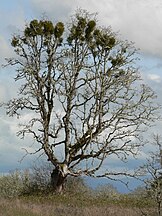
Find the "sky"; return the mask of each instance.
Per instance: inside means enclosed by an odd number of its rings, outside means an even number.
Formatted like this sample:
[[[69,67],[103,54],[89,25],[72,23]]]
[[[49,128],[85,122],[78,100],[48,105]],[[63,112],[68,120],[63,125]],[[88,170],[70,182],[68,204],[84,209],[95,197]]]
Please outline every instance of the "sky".
[[[21,31],[27,22],[35,18],[40,18],[45,15],[54,22],[61,21],[59,20],[66,22],[69,18],[78,8],[85,9],[90,12],[94,13],[98,13],[98,18],[100,26],[111,26],[112,30],[119,33],[117,34],[123,39],[134,42],[135,46],[140,51],[138,51],[140,59],[137,63],[143,79],[145,83],[150,85],[157,94],[159,103],[162,103],[162,41],[162,0],[87,0],[66,0],[62,1],[58,0],[0,0],[0,65],[4,63],[4,59],[13,55],[13,52],[10,45],[11,38],[14,33]],[[30,156],[26,158],[20,163],[22,156],[24,152],[22,148],[29,144],[30,140],[21,140],[16,136],[16,132],[18,129],[18,122],[16,118],[10,118],[6,116],[5,110],[1,109],[0,112],[0,173],[6,173],[17,168],[24,169],[32,164],[33,158]],[[0,103],[16,96],[17,86],[13,79],[14,73],[11,68],[7,69],[1,66],[0,69]],[[131,162],[126,165],[130,168],[132,168],[143,160],[145,156],[144,152],[142,158],[135,162]],[[158,122],[155,126],[155,131],[159,133],[161,132],[162,123]],[[112,167],[114,164],[112,161]]]

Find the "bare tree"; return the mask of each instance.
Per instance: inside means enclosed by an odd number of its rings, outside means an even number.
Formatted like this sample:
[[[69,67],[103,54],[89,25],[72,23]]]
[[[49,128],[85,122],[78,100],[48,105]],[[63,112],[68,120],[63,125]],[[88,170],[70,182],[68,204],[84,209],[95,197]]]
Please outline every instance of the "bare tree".
[[[141,134],[156,118],[155,114],[158,108],[154,101],[156,97],[153,91],[147,86],[142,84],[139,73],[134,63],[136,51],[132,44],[125,41],[121,41],[116,34],[112,32],[110,28],[104,28],[97,26],[95,16],[91,15],[84,11],[78,11],[67,26],[66,31],[63,23],[59,22],[54,25],[51,21],[45,19],[39,20],[32,20],[25,28],[22,34],[13,36],[11,43],[17,56],[7,60],[9,65],[16,66],[17,73],[15,80],[20,81],[21,85],[19,92],[18,97],[11,100],[6,104],[7,110],[7,114],[10,116],[18,115],[20,117],[25,111],[32,113],[30,121],[22,126],[22,130],[17,134],[23,137],[30,134],[40,144],[40,148],[36,152],[44,152],[54,167],[51,177],[55,189],[61,191],[65,180],[68,175],[78,176],[82,174],[92,176],[115,176],[122,173],[109,172],[108,170],[103,171],[102,175],[98,172],[104,162],[110,155],[114,155],[123,160],[129,155],[135,155],[138,148],[142,145]],[[57,154],[58,150],[63,154],[60,158]]]
[[[145,199],[150,198],[154,201],[156,208],[156,212],[158,216],[161,216],[162,214],[162,143],[160,135],[156,134],[158,135],[154,135],[154,142],[152,143],[156,148],[156,152],[151,152],[147,159],[147,163],[140,167],[139,171],[145,175],[145,178],[142,180],[144,181],[147,194],[147,195],[145,198]]]

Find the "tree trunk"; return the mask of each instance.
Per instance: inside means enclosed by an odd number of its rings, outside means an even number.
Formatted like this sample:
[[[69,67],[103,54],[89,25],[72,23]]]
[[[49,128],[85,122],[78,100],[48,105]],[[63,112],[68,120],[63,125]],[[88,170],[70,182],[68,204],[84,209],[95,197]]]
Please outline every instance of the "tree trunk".
[[[62,193],[64,189],[64,186],[66,177],[64,177],[60,170],[56,168],[55,168],[51,174],[51,185],[55,192],[60,193]]]

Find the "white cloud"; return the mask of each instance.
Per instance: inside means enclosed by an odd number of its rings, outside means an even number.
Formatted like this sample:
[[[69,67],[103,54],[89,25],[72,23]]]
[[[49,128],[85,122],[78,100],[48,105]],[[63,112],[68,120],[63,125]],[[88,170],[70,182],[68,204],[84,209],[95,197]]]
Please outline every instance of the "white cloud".
[[[161,0],[122,0],[99,0],[101,1],[92,0],[86,1],[88,0],[68,0],[64,1],[54,0],[30,0],[27,5],[29,10],[28,13],[29,14],[33,13],[31,19],[35,17],[41,17],[44,12],[51,19],[56,21],[61,20],[65,20],[69,19],[71,14],[78,8],[85,9],[90,12],[98,12],[98,19],[101,24],[107,26],[111,25],[114,31],[119,31],[122,37],[130,41],[134,41],[137,48],[140,48],[143,53],[154,55],[162,57],[162,45],[161,41],[162,37],[162,4]],[[7,56],[10,51],[8,46],[9,42],[7,38],[10,38],[15,31],[20,28],[24,27],[25,23],[29,17],[26,13],[25,6],[23,3],[19,4],[17,3],[14,7],[15,10],[8,15],[5,11],[0,10],[1,12],[0,18],[4,21],[3,26],[0,30],[1,53],[0,56]]]
[[[78,8],[83,8],[90,12],[98,12],[98,19],[100,22],[100,24],[107,26],[111,25],[114,31],[120,31],[121,36],[125,39],[135,42],[137,48],[140,48],[143,53],[145,53],[162,57],[162,45],[161,41],[162,37],[162,4],[161,0],[122,0],[99,0],[101,1],[92,0],[86,1],[88,0],[68,0],[64,1],[54,0],[29,0],[27,6],[29,11],[26,11],[25,6],[22,2],[16,0],[16,6],[13,6],[14,10],[9,12],[11,14],[6,13],[7,11],[0,10],[1,13],[0,18],[4,21],[0,32],[1,52],[0,57],[6,56],[11,53],[8,45],[9,43],[9,39],[15,31],[24,27],[25,23],[29,18],[28,14],[32,14],[31,19],[35,17],[41,17],[43,13],[44,13],[52,19],[57,21],[61,19],[67,21],[72,13]]]
[[[161,81],[161,77],[159,75],[155,74],[148,74],[148,76],[147,76],[149,80],[153,81],[157,83],[160,83]]]
[[[67,19],[68,15],[73,12],[80,7],[87,10],[91,12],[98,12],[101,23],[107,25],[105,26],[111,25],[115,31],[119,31],[124,38],[135,42],[137,47],[141,49],[143,52],[148,53],[154,55],[162,56],[162,45],[161,41],[162,37],[162,2],[159,0],[123,0],[99,0],[101,1],[92,0],[86,1],[88,0],[67,0],[63,3],[57,0],[31,0],[35,10],[41,13],[45,12],[54,18],[58,18],[63,17]]]
[[[9,45],[8,41],[3,37],[5,36],[0,35],[0,42],[1,46],[0,51],[0,59],[1,63],[4,62],[3,57],[11,57],[13,55],[13,51],[12,51],[10,46]]]
[[[3,83],[0,82],[0,103],[4,102],[5,98],[6,100],[6,96],[7,94],[6,89],[4,85],[1,85]]]
[[[55,20],[62,19],[66,20],[68,16],[71,11],[75,8],[76,4],[75,0],[68,0],[64,1],[54,0],[30,0],[31,4],[31,8],[33,9],[35,16],[36,14],[39,18],[43,14],[47,15],[48,17],[52,19],[53,17]]]

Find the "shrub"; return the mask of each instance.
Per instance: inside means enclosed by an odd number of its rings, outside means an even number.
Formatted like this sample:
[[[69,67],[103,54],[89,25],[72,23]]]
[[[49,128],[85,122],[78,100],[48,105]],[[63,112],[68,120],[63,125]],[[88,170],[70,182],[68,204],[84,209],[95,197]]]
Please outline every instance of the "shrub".
[[[0,177],[0,196],[3,197],[15,197],[23,195],[31,195],[49,193],[53,192],[53,189],[51,189],[51,178],[50,180],[52,170],[50,165],[47,163],[39,163],[39,165],[36,164],[32,166],[31,170],[19,171],[17,170],[6,175]],[[89,193],[91,192],[84,182],[83,178],[77,177],[68,177],[65,186],[65,193],[69,193],[74,194],[78,193],[82,194]]]
[[[26,191],[30,183],[30,176],[28,171],[21,172],[16,170],[16,171],[13,172],[7,175],[1,176],[0,179],[0,196],[3,197],[13,197],[21,195],[24,191]]]

